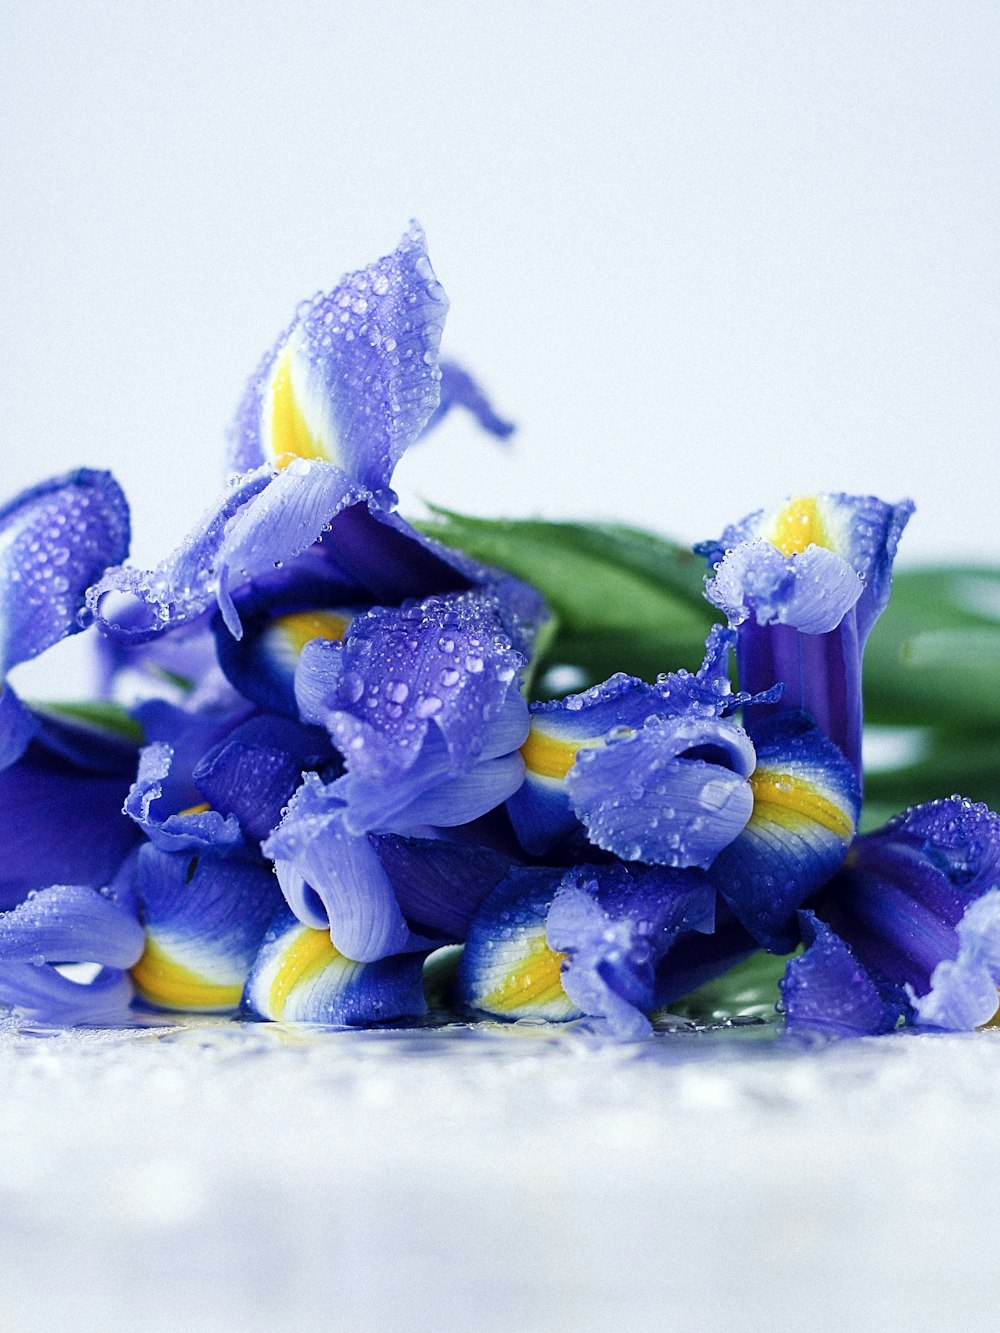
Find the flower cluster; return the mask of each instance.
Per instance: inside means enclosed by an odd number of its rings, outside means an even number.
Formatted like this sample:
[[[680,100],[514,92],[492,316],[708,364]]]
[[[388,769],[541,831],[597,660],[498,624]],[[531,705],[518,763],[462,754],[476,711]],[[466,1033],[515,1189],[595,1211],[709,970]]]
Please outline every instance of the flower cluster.
[[[0,511],[0,1002],[44,1024],[127,1023],[137,1010],[241,1013],[261,1019],[354,1025],[420,1018],[429,981],[453,1014],[588,1022],[626,1038],[649,1033],[653,1015],[760,950],[789,955],[781,996],[790,1028],[881,1033],[901,1023],[963,1029],[993,1017],[1000,974],[1000,818],[958,797],[909,810],[877,833],[859,836],[864,642],[889,599],[893,556],[912,506],[835,493],[795,499],[752,515],[703,546],[707,598],[724,620],[709,633],[701,666],[645,680],[622,673],[565,698],[533,700],[531,683],[551,626],[548,607],[530,584],[429,537],[400,517],[390,482],[400,455],[455,405],[499,437],[510,431],[468,375],[438,358],[447,303],[415,226],[392,253],[304,304],[251,379],[230,436],[228,484],[191,534],[154,570],[129,566],[126,498],[109,474],[83,470],[30,489]],[[28,706],[6,679],[11,669],[84,629],[100,658],[100,697],[88,706]]]

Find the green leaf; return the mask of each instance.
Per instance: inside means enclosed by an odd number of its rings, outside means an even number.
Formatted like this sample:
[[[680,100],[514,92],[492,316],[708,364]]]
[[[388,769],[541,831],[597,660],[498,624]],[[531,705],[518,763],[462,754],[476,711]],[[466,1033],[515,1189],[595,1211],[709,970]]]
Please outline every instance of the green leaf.
[[[704,564],[686,548],[641,530],[612,523],[552,523],[539,520],[487,520],[436,510],[434,520],[418,526],[436,539],[464,550],[482,562],[507,570],[535,586],[545,596],[557,619],[557,628],[545,651],[542,667],[566,663],[580,668],[589,684],[620,670],[648,678],[682,666],[695,670],[702,660],[706,632],[719,617],[703,598]]]
[[[56,702],[46,700],[30,704],[34,712],[51,714],[96,730],[108,732],[139,745],[144,742],[144,732],[138,721],[120,704],[102,701],[74,701]]]
[[[982,566],[940,565],[896,573],[891,601],[872,634],[865,655],[864,682],[866,718],[872,722],[923,725],[932,719],[936,727],[1000,726],[1000,569]]]
[[[865,780],[865,802],[863,828],[867,831],[884,821],[884,815],[897,813],[912,805],[957,793],[970,799],[984,802],[996,809],[1000,809],[1000,729],[985,727],[974,731],[936,728],[928,728],[923,734],[918,752],[911,761],[895,767],[867,772]]]

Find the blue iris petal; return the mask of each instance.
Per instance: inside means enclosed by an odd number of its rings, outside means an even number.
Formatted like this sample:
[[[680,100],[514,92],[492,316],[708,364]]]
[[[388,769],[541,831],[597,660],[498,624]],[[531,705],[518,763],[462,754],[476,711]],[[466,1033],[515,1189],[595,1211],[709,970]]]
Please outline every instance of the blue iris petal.
[[[141,834],[121,811],[129,787],[128,778],[91,771],[82,763],[73,763],[40,743],[33,742],[19,761],[0,772],[0,845],[4,853],[0,869],[0,907],[17,903],[28,891],[56,883],[79,883],[98,888],[107,885]]]
[[[512,869],[511,859],[486,847],[435,839],[416,838],[386,834],[373,836],[371,840],[383,868],[388,876],[403,914],[417,929],[436,932],[453,941],[464,940],[474,915],[486,898]]]
[[[0,914],[0,1001],[42,1022],[64,1025],[125,1021],[133,989],[120,970],[133,964],[143,952],[143,931],[133,914],[88,886],[52,886],[34,894],[11,911]],[[55,964],[98,963],[105,965],[88,984],[75,981],[57,972]]]
[[[531,707],[531,732],[522,752],[526,767],[525,782],[508,803],[509,814],[521,844],[531,853],[540,856],[577,829],[581,818],[591,827],[608,817],[607,837],[614,840],[613,851],[624,845],[640,817],[631,818],[621,804],[613,817],[611,803],[618,795],[615,786],[628,766],[621,754],[594,760],[601,749],[649,726],[657,732],[643,739],[632,754],[637,761],[643,751],[653,765],[661,758],[671,759],[695,741],[667,753],[681,718],[708,728],[703,740],[716,743],[716,758],[746,776],[753,764],[744,739],[733,750],[734,738],[744,735],[734,725],[719,721],[749,697],[733,694],[728,677],[728,658],[737,635],[717,625],[708,636],[704,661],[697,674],[683,670],[660,677],[654,685],[620,673],[582,693]],[[663,801],[657,810],[648,810],[649,828],[642,831],[645,842],[652,831],[651,859],[675,865],[679,843],[669,846],[670,859],[665,861],[665,840],[674,838],[673,820],[684,817],[684,807],[697,797],[698,778],[711,776],[703,770],[662,773],[653,783],[673,782],[678,788],[676,802]],[[699,861],[709,855],[713,834],[705,828],[705,850],[697,852]],[[673,803],[675,813],[664,814]]]
[[[325,787],[315,774],[308,774],[289,806],[281,825],[263,846],[264,853],[275,862],[281,888],[297,917],[310,927],[328,926],[333,945],[348,958],[360,962],[373,961],[412,947],[411,935],[395,898],[391,883],[367,837],[349,832],[344,823],[344,805],[334,789]]]
[[[12,666],[31,658],[82,627],[78,618],[87,588],[108,566],[120,563],[127,555],[130,533],[128,507],[124,495],[109,473],[82,469],[31,487],[0,509],[0,682]]]
[[[0,771],[8,767],[22,757],[37,728],[37,722],[33,712],[22,703],[9,684],[0,684]]]
[[[300,783],[303,771],[332,765],[335,757],[326,735],[318,729],[273,716],[265,716],[252,719],[238,727],[208,752],[197,764],[192,775],[197,787],[214,809],[236,817],[246,837],[258,841],[265,838],[279,824],[282,812]]]
[[[996,988],[1000,980],[998,917],[1000,874],[1000,817],[984,806],[955,797],[918,806],[893,820],[882,830],[858,839],[844,868],[829,887],[824,914],[881,986],[905,988],[917,1020],[928,1026],[966,1028],[988,1021],[997,1008]]]
[[[309,1022],[340,1026],[360,1026],[422,1016],[427,1009],[422,986],[423,953],[407,953],[364,963],[345,958],[332,944],[328,933],[304,925],[284,906],[276,914],[263,941],[246,984],[243,1001],[245,1011],[270,1021]]]
[[[652,1029],[647,1015],[654,1003],[656,968],[681,931],[710,931],[714,922],[714,893],[704,877],[692,872],[612,865],[581,868],[565,876],[556,893],[547,917],[546,934],[549,947],[568,955],[562,975],[562,987],[583,1013],[605,1020],[611,1032],[625,1040],[647,1036]]]
[[[917,1022],[923,1026],[954,1030],[968,1030],[988,1022],[997,1013],[1000,978],[1000,888],[993,888],[968,907],[957,927],[958,951],[955,957],[940,961],[932,972],[930,990],[924,995],[909,994]]]
[[[710,870],[712,881],[739,921],[765,947],[777,953],[789,951],[799,940],[795,911],[830,878],[844,860],[855,830],[861,800],[853,769],[838,749],[802,715],[787,715],[770,720],[753,731],[758,764],[750,780],[754,808],[744,831],[716,856]]]
[[[131,966],[140,957],[143,947],[143,931],[135,916],[88,885],[50,886],[33,894],[15,908],[0,915],[0,963],[40,961],[50,963],[97,962],[119,968]]]
[[[158,1008],[217,1011],[237,1009],[246,977],[269,922],[281,900],[271,869],[258,857],[223,850],[189,853],[168,852],[146,845],[138,857],[137,890],[146,933],[146,950],[132,974],[142,1000]]]
[[[424,234],[413,222],[394,252],[362,270],[345,275],[334,290],[303,303],[294,322],[260,364],[241,403],[231,437],[230,465],[241,471],[262,461],[280,462],[287,453],[325,457],[374,492],[386,489],[401,454],[419,435],[439,402],[438,348],[449,303],[429,264]]]
[[[234,846],[242,842],[242,833],[236,816],[231,814],[224,816],[216,810],[197,808],[170,809],[169,786],[175,770],[173,748],[166,743],[156,742],[144,748],[140,756],[138,772],[125,804],[125,811],[143,830],[154,845],[166,851],[181,851],[202,848]]]
[[[887,1000],[845,943],[822,921],[809,911],[801,911],[798,918],[806,951],[788,963],[784,978],[779,982],[788,1030],[795,1032],[825,1034],[834,1036],[873,1035],[891,1031],[897,1024],[902,1007]]]
[[[735,965],[759,951],[759,944],[736,920],[722,901],[717,901],[713,930],[710,934],[686,932],[673,943],[659,963],[655,977],[654,1008],[663,1008],[702,985],[719,977]]]
[[[546,919],[565,872],[558,868],[515,867],[487,898],[472,919],[455,982],[455,1001],[462,1007],[506,1019],[530,1018],[557,1021],[579,1018],[583,1011],[567,994],[562,985],[563,956],[549,946],[546,936]]]
[[[748,728],[776,711],[807,711],[861,773],[861,659],[867,635],[887,603],[891,587],[891,570],[899,538],[913,508],[909,501],[892,506],[873,498],[831,494],[795,499],[772,511],[758,511],[725,532],[720,540],[696,547],[714,572],[705,592],[738,626],[738,665],[741,687],[755,695],[781,681],[785,688],[780,707],[761,707],[765,699],[747,709],[744,719]]]
[[[752,815],[753,797],[748,778],[754,767],[754,749],[745,732],[730,721],[706,718],[653,718],[638,731],[599,748],[581,749],[566,781],[572,806],[594,844],[627,860],[677,867],[709,865],[722,848],[734,840]]]
[[[86,591],[86,609],[104,633],[124,644],[139,644],[152,639],[166,630],[196,619],[215,601],[225,545],[226,527],[236,514],[267,487],[273,475],[270,469],[262,468],[237,480],[208,512],[180,547],[154,570],[143,571],[123,566],[112,567]],[[122,609],[104,600],[115,594],[124,594]]]
[[[811,544],[831,550],[849,565],[865,584],[858,603],[858,624],[862,643],[887,603],[891,589],[891,571],[900,538],[914,507],[910,500],[891,505],[872,496],[854,496],[841,493],[828,493],[791,501],[775,509],[755,511],[740,522],[727,528],[717,541],[702,543],[696,548],[712,569],[725,559],[726,554],[743,543],[762,538],[778,547],[804,553]]]
[[[505,439],[515,431],[514,424],[498,416],[482,389],[469,373],[453,362],[441,361],[440,366],[441,375],[440,388],[440,403],[425,427],[425,434],[437,426],[454,407],[461,407],[471,413],[480,427],[500,439]]]
[[[130,1021],[129,1008],[134,992],[127,974],[118,969],[102,968],[90,982],[83,983],[64,976],[51,966],[26,963],[12,963],[0,967],[0,1002],[41,1023],[59,1027],[124,1025]]]
[[[863,593],[864,583],[849,564],[833,552],[813,545],[801,553],[785,556],[766,540],[757,539],[738,545],[725,555],[706,585],[706,597],[726,613],[732,624],[737,625],[753,616],[760,625],[782,624],[791,626],[804,634],[819,634],[834,630]]]
[[[304,649],[295,681],[302,719],[325,726],[344,756],[350,773],[380,781],[387,781],[415,764],[425,738],[433,726],[443,737],[455,771],[473,765],[483,752],[485,726],[498,718],[524,660],[505,632],[498,599],[486,592],[428,598],[393,610],[379,607],[355,618],[343,643],[315,640]]]

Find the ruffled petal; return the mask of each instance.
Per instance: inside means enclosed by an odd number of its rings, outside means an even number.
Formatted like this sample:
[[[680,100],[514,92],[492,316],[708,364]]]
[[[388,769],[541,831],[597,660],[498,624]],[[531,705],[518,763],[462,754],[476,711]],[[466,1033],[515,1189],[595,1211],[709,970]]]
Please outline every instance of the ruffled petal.
[[[332,788],[326,788],[315,775],[309,773],[293,799],[280,826],[263,845],[264,854],[275,862],[279,882],[292,910],[306,924],[316,928],[326,926],[337,950],[357,962],[370,962],[412,947],[411,935],[397,903],[391,884],[367,836],[352,834],[344,825],[343,802]]]
[[[584,1014],[604,1020],[612,1033],[625,1040],[647,1036],[652,1029],[647,1015],[653,1007],[657,966],[681,931],[710,931],[714,923],[714,891],[698,872],[609,865],[582,868],[565,876],[555,895],[547,918],[546,937],[550,948],[567,956],[561,976],[563,988]]]
[[[957,926],[958,951],[954,959],[944,959],[934,968],[928,993],[918,996],[910,989],[909,994],[916,1020],[922,1026],[953,1030],[969,1030],[987,1023],[995,1016],[1000,1005],[1000,889],[991,889],[969,906]]]
[[[205,802],[196,800],[180,809],[170,809],[177,802],[170,781],[175,772],[174,748],[164,742],[156,742],[142,749],[136,779],[128,793],[124,809],[155,845],[165,851],[174,851],[234,847],[242,843],[242,832],[237,817],[208,808]],[[182,778],[178,785],[182,788],[187,785]]]
[[[721,849],[734,840],[752,815],[753,797],[748,779],[754,768],[754,748],[743,729],[723,719],[681,718],[652,719],[638,731],[600,748],[580,750],[566,781],[572,806],[594,844],[626,860],[678,867],[709,865]]]
[[[872,979],[847,946],[826,924],[809,911],[801,911],[798,918],[806,951],[788,963],[784,977],[779,983],[788,1030],[796,1032],[824,1034],[835,1036],[872,1035],[888,1032],[897,1026],[901,1010],[900,1005],[887,1002]]]
[[[739,921],[762,945],[774,952],[788,952],[798,941],[797,909],[832,876],[845,858],[857,825],[860,797],[853,768],[836,747],[800,714],[772,719],[753,733],[758,765],[749,780],[753,795],[753,811],[743,832],[716,856],[709,876]]]
[[[26,661],[82,627],[79,617],[87,587],[109,566],[120,563],[127,556],[130,534],[127,500],[110,473],[81,469],[30,488],[0,509],[0,680],[15,664]]]
[[[770,510],[758,510],[724,531],[719,541],[703,543],[697,549],[714,569],[738,544],[760,538],[774,547],[784,558],[806,553],[810,546],[827,550],[846,562],[865,584],[858,602],[858,625],[862,643],[888,601],[891,589],[891,570],[901,534],[915,506],[908,500],[892,505],[871,496],[851,496],[839,492],[793,498]]]
[[[706,585],[706,597],[724,611],[733,625],[740,625],[753,615],[759,625],[788,625],[805,634],[821,634],[834,629],[862,595],[864,584],[849,564],[831,551],[811,546],[801,553],[785,556],[766,540],[756,539],[741,544],[726,553]]]
[[[246,985],[243,1003],[247,1012],[271,1021],[320,1023],[339,1026],[359,1026],[421,1016],[427,1011],[422,986],[423,953],[407,953],[365,963],[349,960],[334,947],[327,931],[306,926],[284,907],[276,915],[261,946]]]
[[[429,264],[423,232],[414,222],[394,252],[365,269],[345,275],[334,290],[303,303],[294,322],[263,360],[248,387],[231,434],[230,464],[241,471],[262,462],[281,467],[298,458],[327,460],[375,493],[387,489],[398,458],[420,433],[440,401],[438,348],[449,303]]]
[[[146,934],[143,955],[131,970],[141,1000],[157,1009],[223,1013],[238,1008],[247,976],[269,922],[281,900],[271,869],[258,860],[216,852],[182,854],[145,846],[139,856],[138,891]]]
[[[204,756],[193,770],[193,780],[213,810],[236,818],[244,835],[252,841],[260,841],[276,828],[286,807],[306,770],[326,769],[335,764],[335,756],[323,731],[279,717],[265,716],[252,719],[238,727]]]
[[[498,717],[524,660],[505,633],[498,598],[485,591],[430,599],[393,609],[378,607],[354,619],[343,644],[315,639],[303,652],[295,682],[302,719],[325,726],[354,774],[384,782],[413,765],[432,725],[444,738],[454,770],[470,767],[483,752],[485,726]]]

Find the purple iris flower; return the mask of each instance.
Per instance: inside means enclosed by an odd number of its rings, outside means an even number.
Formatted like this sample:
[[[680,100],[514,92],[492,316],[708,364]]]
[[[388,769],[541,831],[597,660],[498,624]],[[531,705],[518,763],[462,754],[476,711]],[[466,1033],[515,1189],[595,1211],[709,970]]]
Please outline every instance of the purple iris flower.
[[[791,1029],[823,1029],[841,1034],[887,1031],[901,1018],[921,1027],[966,1030],[986,1023],[997,1013],[1000,978],[1000,817],[985,806],[953,797],[913,808],[889,822],[882,830],[856,839],[844,868],[830,883],[806,929],[807,951],[789,964],[782,994]]]
[[[312,775],[295,794],[280,825],[263,847],[275,862],[279,881],[297,917],[315,928],[328,926],[334,946],[353,960],[367,962],[416,947],[392,885],[371,844],[368,833],[411,833],[466,825],[501,805],[523,781],[524,765],[519,750],[528,733],[528,710],[518,687],[524,658],[506,633],[502,600],[486,589],[368,611],[355,618],[342,642],[315,640],[303,651],[295,681],[302,719],[324,727],[343,759],[345,772],[329,784]]]
[[[88,592],[88,609],[107,634],[123,643],[140,643],[177,629],[216,608],[235,641],[243,637],[241,598],[248,598],[247,613],[261,613],[260,584],[298,604],[297,611],[355,608],[468,589],[483,582],[487,573],[475,562],[421,535],[395,514],[391,475],[402,453],[420,436],[441,401],[438,349],[448,302],[431,268],[422,231],[414,224],[393,253],[343,278],[334,290],[308,301],[259,366],[246,391],[231,434],[230,461],[236,471],[226,492],[177,551],[154,570],[111,569]],[[482,403],[474,410],[490,429],[496,429]],[[534,597],[534,616],[542,615],[540,600]],[[327,585],[317,599],[316,580]],[[119,593],[119,609],[107,599]],[[454,393],[469,402],[469,392]]]
[[[737,658],[741,687],[756,693],[780,681],[785,686],[780,702],[760,702],[748,707],[744,720],[751,731],[755,720],[780,711],[801,710],[808,714],[852,763],[860,781],[862,716],[861,665],[866,638],[890,598],[892,565],[900,536],[914,506],[908,500],[892,506],[872,497],[824,494],[790,500],[775,510],[758,511],[725,530],[720,539],[697,546],[713,571],[705,592],[738,629]]]

